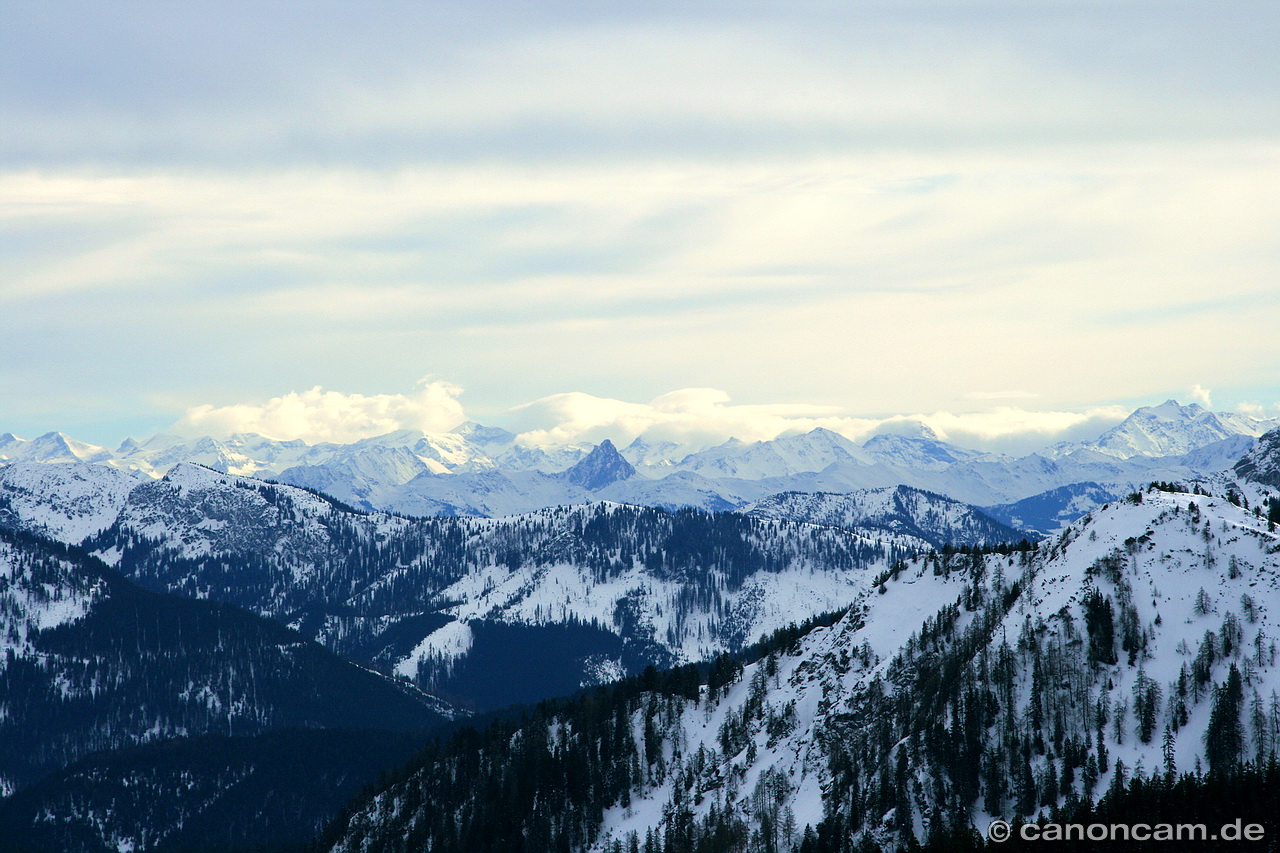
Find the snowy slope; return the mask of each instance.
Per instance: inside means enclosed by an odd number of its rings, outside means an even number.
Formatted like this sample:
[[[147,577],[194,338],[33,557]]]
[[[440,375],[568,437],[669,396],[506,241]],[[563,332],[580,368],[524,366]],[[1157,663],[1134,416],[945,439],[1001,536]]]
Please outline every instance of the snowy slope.
[[[1174,400],[1168,400],[1158,406],[1142,407],[1136,410],[1121,423],[1092,442],[1058,445],[1047,455],[1064,456],[1081,449],[1093,449],[1110,456],[1127,459],[1137,456],[1177,456],[1234,436],[1256,437],[1277,425],[1276,419],[1260,419],[1238,413],[1213,413],[1194,403],[1183,406]]]
[[[951,545],[995,544],[1001,542],[1015,542],[1026,537],[1026,533],[996,521],[975,508],[943,496],[905,486],[897,486],[841,494],[785,492],[744,507],[740,511],[753,516],[793,520],[853,529],[874,530],[902,537],[904,547],[921,551]]]
[[[684,768],[700,749],[707,755],[693,790],[708,792],[693,814],[736,808],[758,827],[762,811],[756,793],[764,780],[786,793],[780,808],[791,813],[796,834],[824,816],[824,798],[843,784],[829,770],[835,732],[856,752],[859,734],[888,724],[893,744],[877,765],[862,754],[865,785],[893,766],[898,751],[907,750],[908,776],[925,782],[898,805],[913,812],[907,824],[922,840],[935,809],[957,807],[932,793],[962,782],[910,742],[922,733],[872,697],[915,682],[907,674],[935,644],[944,657],[965,640],[986,638],[978,654],[965,650],[962,659],[979,684],[996,686],[1001,708],[982,736],[985,751],[996,757],[1007,734],[1047,741],[1043,749],[1032,748],[1029,777],[1040,784],[1036,807],[1046,795],[1046,767],[1054,769],[1054,803],[1067,798],[1060,784],[1067,752],[1096,738],[1097,709],[1109,709],[1103,732],[1107,769],[1076,767],[1071,787],[1078,794],[1104,790],[1122,762],[1129,774],[1207,768],[1206,747],[1213,685],[1225,683],[1230,666],[1245,674],[1244,757],[1268,753],[1280,736],[1280,676],[1275,643],[1280,631],[1280,538],[1255,516],[1219,498],[1152,492],[1139,503],[1119,502],[1069,529],[1025,566],[1016,558],[987,557],[981,578],[971,572],[937,573],[937,561],[918,561],[885,584],[885,593],[865,595],[840,625],[807,636],[797,654],[748,666],[738,684],[709,706],[691,704],[678,725],[678,760]],[[672,784],[654,785],[624,808],[607,811],[600,851],[607,841],[645,832],[679,807]],[[1116,608],[1115,663],[1091,662],[1086,596],[1095,589]],[[969,818],[981,829],[992,816],[1011,817],[1016,808],[1016,782],[993,794],[977,785]],[[863,816],[863,832],[885,848],[898,846],[903,816],[889,808]],[[936,698],[942,721],[967,712],[963,694],[951,693]],[[971,604],[976,589],[987,602],[1005,592],[1017,596],[1005,613]],[[1007,661],[1012,677],[1005,686],[991,676],[977,677],[989,662]],[[729,755],[723,750],[726,721],[746,721]],[[1151,694],[1156,696],[1151,727],[1144,743],[1140,710]],[[922,625],[949,605],[941,624],[922,642]],[[1035,672],[1051,668],[1062,681],[1061,690]],[[1123,648],[1127,620],[1132,619],[1133,653]],[[1030,722],[1036,702],[1046,720],[1042,730]],[[1203,663],[1206,688],[1197,685],[1196,661]],[[1096,747],[1083,763],[1098,765]],[[1053,734],[1055,715],[1066,734]]]
[[[828,837],[853,838],[874,849],[899,850],[958,820],[983,830],[992,818],[1031,815],[1107,789],[1115,778],[1189,771],[1269,754],[1280,742],[1280,536],[1254,513],[1217,496],[1151,491],[1102,507],[1030,553],[922,557],[880,577],[880,584],[857,595],[845,617],[759,659],[723,686],[704,686],[694,699],[671,693],[636,695],[635,684],[619,692],[609,751],[624,758],[617,771],[634,780],[625,795],[603,804],[602,822],[583,829],[570,850],[642,849],[647,838],[716,835],[725,850],[789,849],[821,824]],[[437,790],[413,787],[436,770],[428,766],[367,801],[332,848],[336,851],[387,850],[424,816],[413,811]],[[538,733],[516,732],[507,745],[539,743],[550,758],[573,744],[577,723],[568,710]],[[548,789],[539,802],[558,802],[561,792]],[[507,817],[541,827],[535,815]],[[1240,741],[1225,733],[1234,717]],[[447,802],[463,817],[467,803]]]
[[[80,462],[54,463],[19,462],[0,468],[0,525],[36,533],[62,542],[77,543],[89,536],[100,532],[113,523],[131,491],[143,481],[136,475],[111,467]]]

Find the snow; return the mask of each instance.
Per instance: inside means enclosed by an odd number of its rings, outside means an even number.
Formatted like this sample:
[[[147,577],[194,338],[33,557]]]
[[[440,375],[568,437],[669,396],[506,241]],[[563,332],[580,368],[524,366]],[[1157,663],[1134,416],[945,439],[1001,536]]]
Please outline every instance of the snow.
[[[474,639],[470,626],[464,621],[452,621],[426,636],[405,658],[398,662],[394,668],[395,674],[411,679],[416,678],[419,664],[428,661],[436,661],[450,664],[466,655],[471,649]]]
[[[0,542],[0,667],[4,666],[6,652],[12,652],[19,657],[31,656],[33,634],[83,619],[105,591],[100,582],[86,582],[74,567],[62,561],[57,561],[41,570],[40,576],[44,579],[37,582],[32,576],[29,560],[21,551],[6,543]]]
[[[24,528],[63,542],[78,542],[109,527],[132,490],[140,481],[135,475],[109,467],[81,462],[53,463],[18,462],[0,469],[0,495]]]
[[[1065,629],[1064,614],[1074,612],[1077,626],[1082,625],[1080,605],[1085,590],[1096,585],[1115,595],[1121,592],[1098,561],[1120,559],[1120,581],[1130,587],[1140,623],[1151,636],[1145,655],[1132,666],[1123,659],[1094,671],[1091,696],[1130,704],[1139,675],[1154,679],[1167,699],[1190,652],[1206,631],[1218,631],[1229,614],[1238,614],[1244,641],[1213,669],[1213,683],[1222,682],[1228,662],[1238,663],[1246,673],[1246,696],[1274,697],[1280,688],[1280,670],[1274,658],[1274,640],[1280,633],[1280,538],[1263,520],[1217,496],[1147,492],[1139,503],[1118,501],[1072,525],[1059,539],[1043,546],[1034,572],[1026,573],[1018,557],[987,556],[987,579],[998,570],[1009,583],[1021,577],[1025,590],[994,636],[1013,642],[1026,623],[1044,625],[1050,639]],[[694,813],[704,816],[718,797],[728,796],[750,814],[750,791],[766,771],[782,772],[792,788],[788,803],[799,829],[820,821],[826,765],[817,744],[827,716],[853,709],[872,678],[879,677],[925,620],[959,598],[965,580],[958,571],[949,577],[931,572],[924,561],[915,561],[885,584],[885,592],[866,591],[841,623],[805,636],[798,654],[783,657],[766,698],[767,708],[794,707],[798,726],[788,736],[771,743],[764,730],[753,729],[756,759],[748,764],[745,752],[712,761],[716,778],[739,767],[744,780],[727,795],[708,779],[694,782],[694,789],[717,792],[701,801]],[[713,703],[688,703],[680,719],[683,767],[696,749],[719,750],[718,731],[728,715],[741,709],[765,661],[746,666],[741,679]],[[659,826],[673,793],[670,780],[633,794],[631,806],[607,809],[597,852],[634,830],[643,839],[646,828]],[[1163,770],[1160,737],[1141,744],[1131,709],[1119,735],[1108,725],[1107,744],[1112,763],[1094,790],[1105,790],[1118,763],[1150,772]],[[1203,763],[1210,702],[1202,698],[1176,736],[1175,761],[1182,771]],[[1211,605],[1208,613],[1196,613],[1195,600],[1203,588]],[[1018,675],[1021,702],[1029,696],[1029,673]],[[1249,594],[1256,605],[1251,617],[1242,612],[1241,596]],[[842,654],[854,663],[844,671],[833,666]],[[980,830],[992,816],[977,811],[974,823]],[[958,631],[973,617],[962,610]],[[1259,748],[1252,731],[1246,750]]]
[[[615,614],[619,601],[630,600],[639,608],[641,630],[686,662],[703,660],[735,647],[734,636],[744,637],[747,642],[811,615],[840,608],[865,588],[875,569],[839,574],[812,566],[798,566],[776,573],[756,573],[737,590],[723,592],[722,610],[695,610],[680,617],[678,603],[683,584],[659,580],[637,566],[604,581],[594,579],[590,570],[569,563],[511,570],[504,566],[491,566],[471,573],[440,592],[439,599],[459,602],[446,611],[462,622],[484,619],[534,625],[577,620],[615,630]]]
[[[840,492],[905,484],[978,505],[1007,504],[1063,486],[1089,481],[1122,491],[1155,480],[1182,480],[1230,467],[1256,437],[1280,422],[1234,413],[1215,413],[1170,401],[1160,406],[1137,409],[1126,421],[1091,442],[1058,445],[1038,454],[1015,458],[955,447],[928,435],[876,435],[860,447],[840,434],[822,428],[753,443],[732,439],[709,449],[637,438],[621,455],[634,463],[639,473],[603,487],[601,497],[656,506],[726,509],[786,491]],[[222,439],[158,435],[144,441],[125,440],[115,452],[52,432],[33,441],[0,435],[0,461],[89,462],[159,478],[184,461],[235,475],[280,480],[318,489],[357,506],[409,514],[510,515],[555,505],[592,501],[593,493],[558,477],[594,451],[589,444],[532,446],[507,431],[468,423],[448,434],[402,430],[346,444],[277,441],[257,435],[238,434]]]

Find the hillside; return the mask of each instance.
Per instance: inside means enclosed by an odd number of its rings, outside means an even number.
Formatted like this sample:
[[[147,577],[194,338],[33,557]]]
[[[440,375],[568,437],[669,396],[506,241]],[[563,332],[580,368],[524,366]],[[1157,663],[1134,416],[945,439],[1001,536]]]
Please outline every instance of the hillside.
[[[373,797],[330,839],[333,851],[396,850],[402,842],[431,844],[434,850],[507,850],[516,835],[540,839],[538,849],[683,850],[711,840],[719,851],[898,849],[958,825],[984,827],[993,816],[1029,815],[1103,793],[1120,778],[1228,767],[1272,752],[1280,742],[1280,680],[1275,641],[1280,631],[1280,539],[1263,518],[1220,497],[1151,491],[1101,509],[1030,552],[922,557],[889,574],[832,627],[816,629],[744,666],[725,661],[702,678],[675,673],[626,683],[584,702],[544,707],[513,729],[443,745],[404,780]],[[513,784],[528,808],[509,809],[495,822],[486,797]]]
[[[76,550],[27,535],[0,529],[0,643],[3,647],[0,686],[0,787],[5,793],[92,752],[139,744],[177,735],[212,733],[249,735],[280,728],[354,726],[410,731],[430,729],[454,714],[444,703],[348,662],[282,626],[227,605],[143,591],[95,559]]]
[[[783,519],[867,531],[878,531],[887,536],[902,537],[903,547],[927,550],[952,546],[1012,543],[1027,537],[1027,532],[1000,522],[973,507],[940,495],[905,486],[896,486],[841,494],[819,493],[781,493],[745,507],[740,511],[755,517]]]
[[[417,680],[421,686],[477,708],[535,699],[639,670],[649,663],[667,665],[735,649],[793,619],[842,605],[864,587],[869,576],[919,547],[878,529],[846,530],[728,513],[678,512],[605,503],[555,508],[499,519],[465,518],[410,519],[359,512],[299,489],[179,464],[164,477],[132,490],[114,522],[84,545],[146,588],[235,604],[294,627],[346,657]],[[506,690],[496,690],[481,670],[495,666],[517,677],[495,680]],[[527,660],[526,648],[543,646],[567,651]]]

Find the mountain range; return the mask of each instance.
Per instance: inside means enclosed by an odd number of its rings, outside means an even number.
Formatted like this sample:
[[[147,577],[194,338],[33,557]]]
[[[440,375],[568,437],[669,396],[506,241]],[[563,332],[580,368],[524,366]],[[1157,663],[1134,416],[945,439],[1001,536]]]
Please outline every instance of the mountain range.
[[[249,735],[287,727],[328,728],[348,726],[419,732],[458,716],[448,705],[405,684],[354,665],[286,627],[231,606],[144,590],[84,551],[0,527],[0,641],[4,659],[0,687],[0,790],[8,791],[93,752],[136,745],[168,737],[208,733]]]
[[[732,438],[721,445],[693,452],[671,442],[647,442],[642,436],[620,451],[607,439],[598,445],[528,446],[507,430],[467,423],[446,434],[403,430],[347,444],[308,444],[239,433],[225,440],[159,435],[141,442],[130,439],[113,451],[52,433],[30,441],[0,435],[0,462],[90,462],[156,478],[185,461],[226,473],[278,481],[322,492],[358,508],[415,516],[464,515],[493,517],[600,500],[668,508],[689,507],[717,510],[742,507],[783,492],[845,492],[905,484],[979,506],[1003,507],[1004,521],[1025,517],[1031,532],[1048,533],[1095,505],[1091,497],[1124,492],[1151,480],[1183,480],[1225,468],[1240,458],[1258,437],[1277,422],[1235,413],[1216,413],[1171,401],[1140,409],[1093,441],[1056,445],[1040,453],[1016,457],[961,448],[940,440],[924,426],[916,435],[875,435],[860,445],[826,428],[752,443]],[[1096,490],[1080,488],[1069,494],[1057,490],[1092,483]]]
[[[1166,820],[1198,820],[1242,760],[1272,762],[1280,739],[1280,670],[1276,656],[1280,596],[1275,525],[1223,496],[1151,489],[1099,509],[1033,550],[1008,554],[926,555],[896,567],[839,613],[757,647],[745,661],[724,658],[702,671],[634,679],[586,699],[548,707],[494,730],[489,740],[440,743],[403,779],[372,793],[327,835],[324,848],[340,853],[402,849],[512,849],[531,838],[536,849],[637,850],[843,851],[847,850],[980,849],[975,833],[996,818],[1025,819],[1143,790],[1134,802],[1170,788],[1179,775],[1205,793]],[[1271,816],[1245,799],[1234,799],[1225,813],[1259,823]],[[585,753],[596,756],[597,774],[575,785],[572,763]],[[498,821],[492,818],[491,785],[517,792]],[[448,784],[450,768],[463,759],[479,770],[470,782]],[[1130,824],[1146,816],[1130,809]]]
[[[14,463],[0,475],[0,516],[13,528],[75,544],[150,590],[233,604],[281,623],[360,663],[403,675],[475,708],[546,696],[553,680],[568,690],[651,664],[695,660],[741,646],[799,614],[835,607],[865,581],[865,574],[932,545],[921,528],[945,517],[966,543],[1020,539],[1020,534],[955,501],[904,488],[891,495],[844,496],[841,517],[818,524],[773,502],[745,514],[677,511],[598,502],[493,519],[444,517],[417,519],[363,512],[316,493],[179,463],[157,481],[86,463]],[[499,650],[568,640],[565,631],[576,637],[561,658],[545,657],[530,689],[528,676],[476,683],[479,664],[463,665]],[[512,641],[513,625],[523,634],[521,643]],[[484,694],[465,694],[465,683]]]
[[[1275,658],[1280,568],[1280,433],[1214,435],[1239,423],[1170,402],[1086,448],[1013,460],[951,448],[929,436],[883,436],[859,446],[825,430],[682,457],[651,477],[669,448],[564,447],[557,462],[503,471],[494,461],[515,450],[510,434],[472,425],[427,450],[412,433],[326,448],[328,463],[306,445],[242,438],[238,449],[335,473],[330,486],[273,482],[179,458],[190,447],[162,441],[168,462],[145,470],[62,438],[4,445],[27,457],[0,468],[0,786],[0,850],[144,850],[289,848],[324,830],[323,849],[662,851],[709,849],[803,853],[894,848],[966,838],[990,819],[1080,808],[1102,796],[1137,796],[1186,772],[1190,784],[1280,748],[1280,679]],[[419,518],[375,509],[338,493],[337,459],[436,459],[405,483],[446,481],[471,502],[488,481],[494,502],[483,516],[453,502]],[[828,489],[813,486],[876,470],[992,484],[1102,470],[1152,478],[1136,489],[1118,479],[1078,480],[986,510],[910,483]],[[555,492],[580,500],[498,513],[500,504]],[[658,500],[677,493],[717,497],[715,510]],[[1120,454],[1157,445],[1179,455]],[[492,466],[465,455],[484,444]],[[649,502],[609,498],[630,488]]]

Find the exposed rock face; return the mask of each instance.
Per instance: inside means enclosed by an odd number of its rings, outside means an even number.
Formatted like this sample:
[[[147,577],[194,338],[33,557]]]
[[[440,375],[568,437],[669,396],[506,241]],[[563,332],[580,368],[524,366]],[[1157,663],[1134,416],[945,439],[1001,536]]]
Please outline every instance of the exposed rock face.
[[[621,456],[610,440],[606,439],[594,449],[587,456],[563,473],[563,478],[574,484],[592,491],[598,490],[618,481],[628,479],[636,474],[635,468]]]
[[[1280,488],[1280,427],[1262,435],[1254,447],[1235,464],[1234,471],[1241,478],[1276,488]]]

